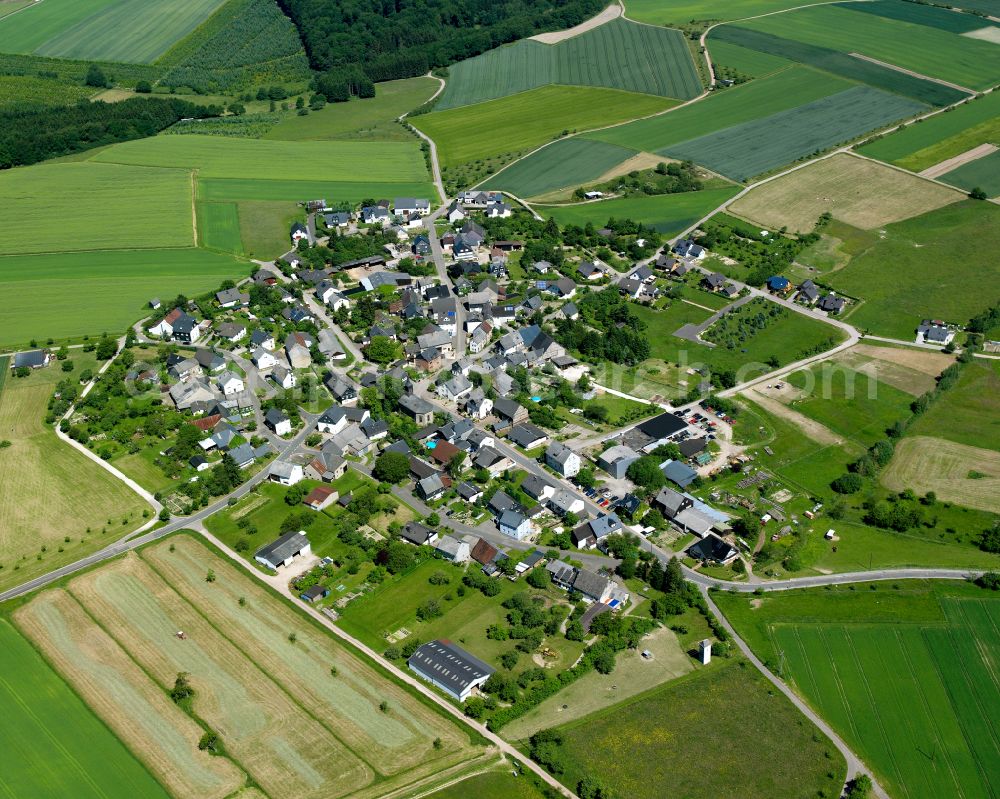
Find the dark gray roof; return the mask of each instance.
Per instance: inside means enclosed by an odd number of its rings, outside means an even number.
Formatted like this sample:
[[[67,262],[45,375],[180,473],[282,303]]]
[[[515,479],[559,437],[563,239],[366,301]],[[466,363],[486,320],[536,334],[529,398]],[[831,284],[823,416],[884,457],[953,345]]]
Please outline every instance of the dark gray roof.
[[[255,553],[255,557],[265,560],[272,564],[284,562],[288,558],[298,552],[310,542],[303,532],[290,532],[283,535],[270,544],[262,548]]]
[[[607,578],[585,569],[579,569],[573,583],[573,589],[595,599],[601,597],[606,589],[610,581]]]
[[[16,353],[13,360],[13,368],[26,367],[37,367],[45,364],[45,352],[42,350],[33,350],[31,351]]]
[[[472,685],[495,671],[492,667],[446,639],[429,642],[418,648],[408,661],[410,668],[439,684],[447,686],[453,693],[460,695]]]

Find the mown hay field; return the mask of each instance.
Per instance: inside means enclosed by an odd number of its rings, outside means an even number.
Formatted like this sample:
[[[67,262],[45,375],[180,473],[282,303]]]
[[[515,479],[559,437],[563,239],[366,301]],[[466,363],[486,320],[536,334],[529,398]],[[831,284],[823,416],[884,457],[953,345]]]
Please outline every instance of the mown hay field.
[[[861,756],[890,795],[911,799],[933,799],[944,796],[989,797],[995,794],[995,764],[1000,761],[997,724],[1000,707],[996,654],[1000,649],[1000,601],[972,585],[908,582],[901,584],[836,588],[830,591],[785,592],[754,600],[729,594],[716,598],[721,608],[761,658],[780,668],[793,686]]]
[[[828,740],[753,668],[733,661],[717,661],[711,668],[697,667],[695,672],[646,694],[557,729],[564,741],[559,748],[566,770],[559,777],[565,784],[576,786],[579,780],[591,776],[617,795],[646,799],[677,795],[697,799],[736,795],[750,799],[782,799],[825,792],[832,796],[840,789],[846,764]],[[705,768],[705,752],[711,751],[712,768]],[[761,756],[765,752],[779,752],[779,757]],[[727,742],[723,748],[715,744],[720,740]]]
[[[676,235],[708,214],[734,195],[738,189],[733,187],[674,194],[621,198],[598,202],[559,206],[536,205],[536,211],[543,216],[555,218],[560,225],[573,224],[583,226],[590,223],[599,228],[604,226],[610,218],[628,219],[648,225],[669,236]]]
[[[529,198],[594,181],[614,167],[637,154],[635,150],[612,144],[578,137],[555,142],[514,163],[482,183],[483,188],[501,189],[523,198]]]
[[[996,295],[982,290],[983,285],[995,285],[1000,276],[1000,265],[992,255],[1000,245],[1000,209],[990,203],[965,200],[907,220],[889,225],[843,268],[823,278],[837,292],[865,300],[848,312],[847,320],[858,328],[894,338],[911,339],[921,319],[934,318],[963,322],[995,303]]]
[[[175,43],[189,34],[223,4],[224,0],[77,0],[46,0],[0,22],[0,52],[33,53],[44,56],[82,60],[152,63]]]
[[[375,669],[335,643],[320,628],[193,538],[178,536],[70,581],[68,589],[45,592],[18,612],[18,623],[44,647],[64,658],[56,667],[80,670],[70,678],[112,728],[151,765],[177,796],[215,796],[195,783],[210,778],[182,744],[195,745],[201,733],[157,736],[158,726],[183,728],[191,720],[165,697],[178,673],[186,673],[195,691],[190,710],[220,737],[225,756],[210,759],[218,768],[249,777],[271,797],[370,796],[425,781],[467,763],[475,753],[466,734]],[[112,702],[100,701],[101,690],[114,674],[93,661],[120,655],[127,692]],[[50,608],[57,602],[79,608],[78,616],[54,631]],[[93,651],[79,642],[81,638],[103,636],[109,642]],[[153,697],[163,698],[170,713],[154,706]],[[227,784],[219,789],[225,795],[234,789]],[[85,615],[102,620],[99,628]],[[145,680],[132,679],[134,668]]]
[[[75,371],[65,374],[57,363],[23,378],[7,377],[0,395],[0,431],[12,444],[0,451],[0,578],[0,590],[17,585],[80,558],[116,540],[142,524],[142,511],[149,506],[123,483],[56,436],[52,428],[44,424],[45,409],[57,382],[68,376],[79,376],[83,369],[96,369],[94,356],[77,352],[70,357]],[[6,359],[2,366],[9,371]]]
[[[954,109],[905,127],[859,149],[860,153],[917,172],[968,151],[984,143],[1000,143],[1000,93],[993,92],[966,102]]]
[[[995,361],[978,360],[964,366],[957,383],[941,395],[924,414],[914,420],[907,430],[911,434],[946,439],[966,446],[986,448],[1000,452],[1000,415],[997,411],[1000,394],[1000,365]]]
[[[99,626],[80,603],[64,589],[53,589],[38,596],[13,614],[15,623],[110,729],[129,746],[174,797],[221,799],[242,785],[245,778],[239,768],[229,761],[198,750],[197,743],[203,733],[202,728],[169,698],[165,690],[151,679],[120,644]]]
[[[969,96],[969,92],[916,75],[904,72],[892,66],[857,57],[847,51],[798,40],[792,36],[784,37],[763,29],[744,27],[740,24],[720,26],[712,30],[708,43],[710,52],[716,42],[722,41],[738,45],[744,48],[783,58],[816,68],[845,79],[856,81],[887,91],[899,94],[933,106],[943,106],[963,100]],[[739,70],[741,63],[728,64]]]
[[[249,201],[284,202],[299,202],[305,199],[325,198],[330,202],[345,201],[356,203],[365,198],[372,197],[376,198],[401,196],[433,198],[436,192],[429,180],[390,182],[299,180],[283,180],[279,179],[261,180],[250,178],[207,178],[198,180],[197,189],[198,199],[210,202]]]
[[[855,52],[924,75],[978,90],[989,88],[1000,80],[1000,49],[995,44],[974,39],[941,29],[876,15],[860,13],[841,6],[827,5],[800,9],[787,13],[739,23],[741,27],[850,54]]]
[[[932,490],[941,500],[1000,514],[1000,452],[924,436],[913,436],[905,439],[898,444],[892,460],[881,477],[882,484],[894,491],[912,490],[922,495]]]
[[[0,257],[0,291],[5,299],[0,304],[0,347],[26,347],[30,340],[65,339],[98,334],[104,331],[119,333],[143,315],[152,297],[170,298],[180,293],[195,295],[214,288],[223,280],[245,275],[250,267],[231,256],[190,247],[183,249],[120,250],[29,255]],[[287,245],[287,225],[282,232],[282,242]]]
[[[138,760],[96,717],[28,643],[6,620],[0,620],[0,702],[4,709],[4,722],[0,738],[5,753],[0,789],[5,795],[22,797],[43,796],[53,799],[125,799],[137,796],[166,799],[168,795]]]
[[[990,154],[973,160],[941,175],[938,179],[942,181],[966,190],[982,189],[988,197],[995,197],[1000,196],[1000,151],[995,151]]]
[[[655,152],[684,141],[800,106],[851,88],[854,84],[807,67],[797,66],[734,88],[714,93],[704,100],[647,120],[641,120],[584,135],[588,139],[603,141],[647,152]]]
[[[730,208],[732,212],[772,229],[786,227],[789,231],[806,233],[812,230],[821,214],[828,212],[835,218],[862,229],[873,229],[933,210],[963,198],[963,194],[884,165],[843,153],[814,163],[758,187],[734,202]]]
[[[531,40],[521,40],[512,45],[498,48],[451,66],[446,87],[435,108],[442,110],[478,103],[550,84],[601,86],[680,99],[690,99],[701,93],[702,87],[687,44],[679,31],[641,25],[619,18],[552,46]]]
[[[198,170],[198,179],[211,178],[298,181],[369,181],[386,183],[427,181],[428,173],[418,142],[306,141],[289,142],[193,135],[187,136],[158,136],[121,143],[97,153],[90,162],[114,163],[156,167],[172,167]]]
[[[681,0],[677,2],[664,3],[660,0],[628,0],[625,4],[625,13],[629,18],[655,25],[677,26],[696,20],[733,20],[788,9],[801,4],[797,0],[729,0],[724,5],[710,0]]]
[[[0,229],[0,255],[15,254],[139,248],[193,247],[192,181],[187,169],[161,169],[83,162],[38,165],[8,170],[0,174],[0,206],[4,211],[4,223]]]
[[[659,97],[596,87],[550,85],[495,100],[415,117],[410,123],[435,141],[443,166],[452,166],[500,154],[530,150],[561,135],[564,131],[570,132],[608,125],[657,113],[673,106],[673,101]]]
[[[660,149],[659,153],[682,159],[690,159],[728,177],[741,180],[770,171],[812,154],[849,141],[863,134],[919,112],[924,106],[912,100],[865,86],[857,86],[840,93],[797,107]]]

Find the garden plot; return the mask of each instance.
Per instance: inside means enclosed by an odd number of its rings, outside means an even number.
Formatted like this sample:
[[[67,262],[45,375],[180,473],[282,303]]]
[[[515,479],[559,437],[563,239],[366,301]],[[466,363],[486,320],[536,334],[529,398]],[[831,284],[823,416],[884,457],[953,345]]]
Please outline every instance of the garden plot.
[[[244,774],[230,762],[198,750],[197,743],[204,730],[168,699],[166,694],[86,612],[68,593],[60,588],[42,594],[14,614],[15,622],[88,704],[121,739],[125,741],[173,795],[182,799],[223,799],[244,783]]]
[[[193,709],[219,736],[225,749],[247,768],[254,780],[273,798],[339,797],[365,786],[373,777],[370,767],[355,757],[259,667],[232,644],[139,559],[132,556],[72,581],[69,589],[123,646],[149,675],[164,687],[172,686],[178,673],[187,673],[196,692]],[[175,634],[184,631],[183,641]]]

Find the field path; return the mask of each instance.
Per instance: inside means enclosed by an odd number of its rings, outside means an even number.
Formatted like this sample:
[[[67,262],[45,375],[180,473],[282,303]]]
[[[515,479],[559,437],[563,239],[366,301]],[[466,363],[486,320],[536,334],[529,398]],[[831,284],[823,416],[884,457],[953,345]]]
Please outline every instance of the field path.
[[[965,164],[983,157],[997,151],[997,146],[991,143],[985,143],[965,152],[931,166],[917,174],[922,177],[929,178],[937,178]]]
[[[615,2],[593,17],[571,28],[558,31],[549,32],[535,35],[527,38],[542,43],[552,45],[577,36],[600,26],[624,14],[624,9],[620,3]]]
[[[936,78],[883,61],[855,52],[849,52],[849,56],[872,63],[882,67],[914,77],[961,91],[973,95],[977,93],[975,90],[950,82]]]
[[[808,437],[816,442],[825,446],[840,445],[844,439],[822,424],[811,419],[781,402],[770,397],[753,388],[743,391],[743,395],[776,416],[790,423],[798,428]]]

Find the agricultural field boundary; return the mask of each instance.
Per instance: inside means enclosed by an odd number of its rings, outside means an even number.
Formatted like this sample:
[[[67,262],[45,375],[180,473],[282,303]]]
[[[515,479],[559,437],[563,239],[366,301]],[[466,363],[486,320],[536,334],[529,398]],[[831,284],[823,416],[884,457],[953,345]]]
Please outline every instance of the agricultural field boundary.
[[[967,93],[971,96],[976,94],[976,91],[967,87],[941,79],[933,77],[911,70],[856,52],[847,53],[852,57],[873,63],[879,66],[899,72],[907,75],[938,84]]]
[[[558,31],[537,34],[527,38],[546,44],[555,44],[580,35],[600,26],[624,14],[624,10],[620,2],[614,2],[597,15],[571,28]]]
[[[938,178],[958,167],[979,159],[998,150],[996,145],[989,143],[985,143],[956,156],[950,158],[916,173],[919,177],[930,178]]]

